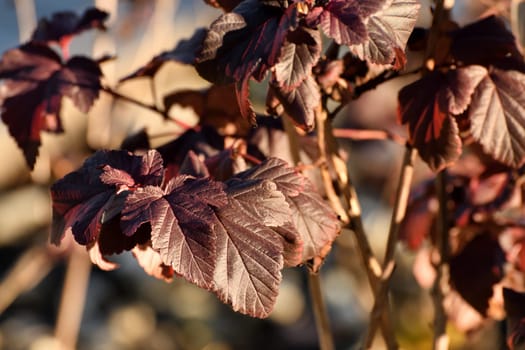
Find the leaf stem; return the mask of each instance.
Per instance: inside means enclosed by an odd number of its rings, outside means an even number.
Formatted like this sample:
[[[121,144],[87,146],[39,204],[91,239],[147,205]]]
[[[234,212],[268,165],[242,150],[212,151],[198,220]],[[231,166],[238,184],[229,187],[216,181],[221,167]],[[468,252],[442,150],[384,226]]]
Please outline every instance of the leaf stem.
[[[384,312],[388,312],[385,308],[388,298],[389,285],[395,265],[394,255],[396,246],[398,239],[400,226],[405,216],[414,169],[414,163],[417,152],[413,147],[407,144],[404,156],[403,163],[396,193],[396,199],[394,205],[389,232],[384,261],[383,261],[381,281],[375,296],[375,304],[371,313],[371,319],[366,339],[365,345],[366,349],[371,347],[382,317]]]
[[[319,342],[320,350],[333,350],[334,346],[330,326],[328,315],[322,295],[320,279],[319,274],[308,268],[308,283],[312,301],[315,320]]]

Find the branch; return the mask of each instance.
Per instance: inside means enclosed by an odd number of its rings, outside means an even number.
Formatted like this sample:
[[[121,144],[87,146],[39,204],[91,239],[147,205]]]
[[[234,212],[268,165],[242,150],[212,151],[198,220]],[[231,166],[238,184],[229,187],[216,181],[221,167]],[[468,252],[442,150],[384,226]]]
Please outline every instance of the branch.
[[[84,307],[91,268],[91,263],[83,246],[73,244],[73,248],[67,264],[67,268],[58,315],[55,327],[55,336],[63,349],[75,349],[81,322]]]
[[[117,99],[133,104],[156,113],[163,117],[166,120],[174,123],[178,125],[186,131],[193,128],[192,126],[181,121],[170,117],[167,111],[160,109],[155,105],[151,105],[138,100],[120,93],[107,86],[102,86],[101,90],[106,93]]]
[[[398,237],[400,226],[405,216],[414,169],[414,163],[417,152],[413,147],[407,144],[400,176],[396,193],[396,199],[393,210],[383,266],[383,272],[378,290],[375,296],[375,304],[371,313],[371,319],[366,339],[365,345],[366,349],[371,347],[382,317],[384,312],[388,312],[385,308],[387,304],[388,297],[389,285],[395,265],[394,254],[395,256],[395,248],[398,241]]]
[[[396,134],[386,130],[376,130],[354,129],[336,129],[332,129],[334,137],[339,138],[345,138],[355,140],[390,140],[398,144],[402,145],[406,145],[407,141],[406,139]]]
[[[380,85],[395,78],[408,75],[415,74],[421,71],[421,68],[418,68],[411,71],[405,72],[401,74],[399,71],[391,69],[384,70],[384,71],[375,77],[362,84],[355,87],[354,92],[351,99],[344,101],[337,106],[333,111],[329,113],[329,119],[333,119],[343,108],[347,106],[349,102],[358,98],[363,94],[376,88]]]
[[[336,171],[339,187],[343,190],[343,194],[348,205],[348,211],[346,216],[349,220],[347,225],[355,234],[361,257],[373,294],[376,295],[378,287],[379,278],[383,273],[381,266],[378,261],[373,252],[365,232],[361,216],[361,209],[355,188],[352,183],[348,170],[344,161],[339,158],[337,154],[337,145],[331,125],[329,121],[326,117],[326,112],[322,111],[316,114],[316,118],[318,134],[318,145],[323,163],[321,169],[325,188],[329,190],[333,189],[332,180],[328,172],[328,161]],[[397,349],[397,344],[388,314],[384,312],[381,316],[381,330],[386,343],[389,349]],[[339,198],[335,204],[331,199],[330,201],[332,205],[341,205]]]
[[[326,308],[323,300],[320,281],[319,274],[308,269],[308,283],[312,301],[316,327],[319,339],[320,350],[333,350],[334,346],[329,320]]]
[[[434,254],[432,254],[432,262],[436,270],[436,276],[431,293],[434,305],[434,329],[433,350],[444,350],[448,349],[449,339],[446,332],[447,316],[444,307],[444,299],[448,291],[449,279],[449,272],[448,268],[449,254],[448,210],[447,208],[448,198],[446,190],[446,169],[437,174],[436,183],[436,191],[438,195],[439,204],[439,208],[437,224],[436,241],[434,249]]]

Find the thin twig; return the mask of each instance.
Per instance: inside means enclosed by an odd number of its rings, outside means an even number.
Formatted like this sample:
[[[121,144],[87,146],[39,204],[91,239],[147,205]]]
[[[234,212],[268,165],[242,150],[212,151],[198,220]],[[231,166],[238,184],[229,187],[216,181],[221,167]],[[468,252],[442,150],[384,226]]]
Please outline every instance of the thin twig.
[[[330,350],[334,349],[334,345],[327,312],[323,299],[320,284],[320,279],[318,274],[308,269],[308,282],[312,301],[315,320],[319,342],[320,350]]]
[[[337,138],[345,138],[355,140],[390,140],[398,144],[402,145],[406,145],[407,141],[406,139],[394,133],[384,130],[377,130],[355,129],[347,129],[333,128],[333,135]]]
[[[449,280],[448,263],[449,249],[448,228],[448,210],[447,208],[448,198],[446,190],[446,169],[437,174],[436,182],[436,186],[439,202],[439,208],[437,224],[436,241],[435,248],[432,256],[433,264],[436,270],[436,277],[431,291],[434,305],[434,323],[433,350],[444,350],[448,349],[449,339],[446,332],[447,316],[444,307],[444,299],[448,291]]]
[[[322,297],[321,286],[321,282],[317,271],[313,271],[307,267],[308,273],[308,282],[310,291],[316,326],[319,342],[319,346],[321,350],[333,350],[334,348],[327,311]],[[286,116],[283,121],[288,138],[290,148],[295,165],[297,166],[300,160],[299,145],[297,138],[297,134],[290,120]]]
[[[192,126],[181,121],[170,117],[167,111],[159,109],[157,106],[148,104],[141,101],[128,96],[122,94],[104,85],[101,90],[117,99],[121,100],[125,102],[131,103],[143,108],[154,112],[162,116],[166,120],[174,123],[180,126],[183,130],[188,130],[192,128]]]
[[[417,73],[421,71],[421,68],[418,68],[401,74],[398,70],[388,69],[382,72],[375,77],[362,84],[355,87],[353,92],[352,99],[347,100],[339,104],[333,111],[329,113],[329,119],[333,119],[341,110],[347,106],[349,102],[358,98],[363,94],[376,88],[380,85],[388,81],[401,76],[405,76]]]
[[[68,261],[67,268],[58,315],[55,328],[55,336],[61,345],[61,349],[67,350],[71,350],[75,349],[85,303],[90,272],[92,266],[84,247],[75,244]]]
[[[388,310],[384,310],[388,299],[389,284],[395,264],[394,258],[396,245],[398,241],[398,236],[401,223],[405,216],[414,168],[413,166],[417,152],[414,148],[407,144],[397,190],[390,226],[384,261],[383,262],[383,273],[379,287],[375,297],[375,304],[371,313],[371,319],[365,343],[366,349],[371,348],[376,331],[377,332],[383,312],[388,312]]]
[[[336,157],[337,143],[334,137],[330,122],[327,118],[325,111],[321,113],[316,118],[318,134],[318,140],[321,158],[325,160],[320,170],[329,178],[323,181],[326,189],[333,190],[332,180],[329,176],[327,165],[328,161],[336,169],[337,179],[339,187],[343,189],[343,194],[348,205],[347,216],[349,220],[347,225],[355,234],[361,257],[372,291],[375,295],[377,291],[379,279],[383,272],[381,266],[378,261],[373,252],[365,232],[361,216],[361,209],[355,188],[353,185],[345,163],[341,161],[335,162]],[[388,313],[383,313],[381,320],[381,331],[387,345],[388,349],[397,349],[397,344],[389,318]],[[339,199],[336,204],[330,201],[331,205],[340,204]]]

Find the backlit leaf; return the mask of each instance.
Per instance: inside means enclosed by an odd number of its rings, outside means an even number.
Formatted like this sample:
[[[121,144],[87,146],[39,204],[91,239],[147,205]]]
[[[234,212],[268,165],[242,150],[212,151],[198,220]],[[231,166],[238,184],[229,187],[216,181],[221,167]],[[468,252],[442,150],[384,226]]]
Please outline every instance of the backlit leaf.
[[[153,249],[159,252],[163,263],[173,267],[174,271],[189,281],[199,286],[210,290],[214,289],[213,275],[215,270],[216,248],[216,235],[213,229],[216,221],[214,213],[210,205],[217,206],[224,206],[227,200],[221,184],[207,179],[196,179],[181,176],[172,180],[164,191],[161,187],[148,186],[137,189],[128,196],[122,212],[121,225],[124,234],[130,236],[134,234],[140,226],[149,222],[151,226],[151,244]]]
[[[525,74],[517,71],[506,71],[494,68],[483,79],[478,86],[472,98],[472,102],[468,112],[471,123],[472,136],[482,145],[484,150],[497,160],[509,165],[516,167],[522,164],[525,156],[525,94]]]
[[[485,68],[478,66],[471,66],[442,73],[436,70],[402,89],[399,94],[399,114],[401,122],[409,124],[410,140],[417,149],[422,159],[435,171],[439,170],[455,161],[461,153],[461,141],[458,126],[454,116],[463,112],[469,104],[474,90],[486,73]]]
[[[368,40],[350,48],[362,59],[367,59],[374,63],[383,64],[393,64],[398,69],[404,66],[405,57],[404,52],[408,39],[415,25],[419,10],[420,4],[415,0],[391,0],[386,2],[386,4],[384,8],[370,16],[366,25],[368,32]]]

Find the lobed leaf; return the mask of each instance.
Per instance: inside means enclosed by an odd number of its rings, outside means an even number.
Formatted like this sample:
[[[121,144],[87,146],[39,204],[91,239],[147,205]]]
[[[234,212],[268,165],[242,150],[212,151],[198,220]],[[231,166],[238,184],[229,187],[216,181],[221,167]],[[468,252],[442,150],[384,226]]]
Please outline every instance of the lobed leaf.
[[[151,223],[151,244],[153,249],[159,252],[163,263],[168,266],[173,267],[174,271],[192,283],[209,290],[214,290],[213,274],[215,269],[216,249],[216,235],[214,231],[214,227],[216,220],[211,205],[219,207],[224,206],[227,202],[226,196],[220,183],[205,179],[194,179],[190,177],[177,177],[170,182],[165,190],[154,186],[148,186],[138,189],[129,195],[122,211],[121,226],[124,233],[129,236],[133,235],[142,224]]]
[[[159,165],[160,157],[156,151],[151,151],[144,156],[135,156],[123,151],[98,151],[93,156],[86,160],[80,169],[67,175],[53,184],[51,188],[51,196],[53,203],[53,221],[50,241],[58,246],[66,231],[71,231],[78,243],[86,245],[95,241],[99,235],[104,220],[109,221],[120,211],[124,193],[128,188],[141,184],[150,185],[159,184],[162,178],[162,169]]]
[[[351,50],[357,54],[361,59],[367,59],[374,63],[383,64],[390,64],[394,63],[394,67],[398,69],[403,68],[406,58],[404,52],[408,40],[414,28],[417,19],[420,6],[417,0],[391,0],[386,2],[384,8],[370,16],[366,25],[368,35],[368,39],[362,43],[351,47]]]
[[[463,112],[470,103],[473,92],[486,73],[485,68],[478,66],[463,67],[443,73],[436,71],[432,72],[419,80],[403,88],[399,93],[399,117],[401,122],[409,124],[410,141],[417,149],[422,159],[435,171],[441,169],[454,162],[461,153],[461,140],[459,136],[459,129],[454,116]]]
[[[5,88],[0,90],[1,116],[11,135],[23,152],[28,166],[33,169],[41,142],[40,132],[45,131],[57,133],[63,132],[60,116],[61,98],[65,96],[71,98],[74,104],[83,112],[87,112],[98,96],[101,88],[100,80],[102,73],[97,63],[90,59],[83,57],[74,57],[63,64],[61,58],[51,49],[44,45],[36,43],[28,43],[17,48],[9,50],[3,55],[0,64],[0,79],[4,79]]]
[[[350,0],[331,0],[320,10],[315,8],[308,16],[307,21],[311,24],[319,23],[325,34],[333,39],[339,44],[349,45],[347,46],[362,44],[367,40],[368,36],[366,21],[369,16],[378,11],[383,7],[385,0],[370,0],[366,1]]]
[[[471,124],[470,128],[473,138],[483,146],[484,151],[491,155],[497,160],[511,166],[517,167],[521,165],[525,156],[525,97],[523,93],[525,89],[525,75],[517,71],[507,71],[494,68],[484,76],[474,93],[468,113]]]
[[[269,93],[276,97],[282,105],[287,114],[297,126],[307,131],[311,131],[314,127],[315,115],[315,109],[319,106],[321,97],[318,86],[314,79],[311,75],[308,75],[295,90],[287,90],[271,85],[269,88]]]

